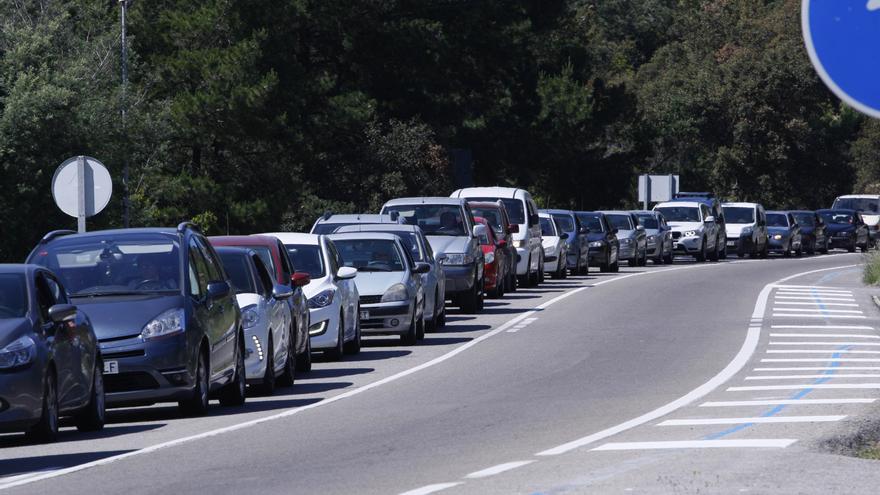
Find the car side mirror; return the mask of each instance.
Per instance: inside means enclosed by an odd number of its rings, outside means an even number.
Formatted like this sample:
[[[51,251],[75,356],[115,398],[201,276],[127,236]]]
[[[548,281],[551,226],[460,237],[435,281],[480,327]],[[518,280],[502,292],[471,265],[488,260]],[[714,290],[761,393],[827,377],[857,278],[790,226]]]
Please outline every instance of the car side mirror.
[[[228,282],[222,281],[215,282],[210,282],[207,286],[207,297],[212,300],[223,298],[229,295],[231,288]]]
[[[564,240],[568,239],[569,237],[568,233],[562,232],[559,237]]]
[[[590,229],[586,227],[582,227],[579,229],[579,233],[582,234],[588,234],[590,233]]]
[[[358,272],[356,268],[350,267],[340,267],[336,274],[336,278],[340,280],[346,280],[355,278]]]
[[[619,229],[615,227],[613,229],[612,227],[611,233],[616,235],[617,233],[618,235]]]
[[[512,224],[508,226],[508,233],[515,234],[515,233],[519,233],[519,225],[517,224]]]
[[[76,315],[77,309],[76,305],[66,304],[56,304],[49,308],[48,315],[51,321],[55,323],[61,323],[74,320]]]
[[[301,287],[310,284],[310,275],[305,272],[295,272],[291,277],[292,282],[294,287]]]
[[[429,272],[430,270],[430,265],[426,263],[421,262],[417,262],[414,267],[413,272],[417,274],[424,274]]]
[[[274,299],[281,300],[288,299],[293,296],[294,292],[289,286],[279,284],[273,286],[272,296]]]
[[[711,215],[707,217],[706,216],[705,222],[708,223],[714,223],[715,221],[715,217]]]
[[[481,238],[489,235],[486,226],[482,224],[478,224],[473,226],[473,236],[477,238]]]
[[[643,225],[638,225],[636,228],[637,231],[644,231],[645,229]]]

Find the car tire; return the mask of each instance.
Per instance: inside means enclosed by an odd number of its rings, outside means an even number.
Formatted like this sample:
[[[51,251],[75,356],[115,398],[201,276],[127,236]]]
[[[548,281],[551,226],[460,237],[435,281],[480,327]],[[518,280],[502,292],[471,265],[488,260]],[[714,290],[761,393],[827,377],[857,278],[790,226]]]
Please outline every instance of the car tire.
[[[790,258],[792,255],[792,247],[790,243],[786,248],[783,249],[783,257],[788,258]]]
[[[96,363],[93,373],[92,387],[88,404],[75,415],[75,424],[78,430],[83,432],[96,431],[102,430],[105,424],[106,413],[104,383],[103,382],[103,367],[102,363],[99,359]]]
[[[869,248],[869,247],[867,243],[863,244],[865,245],[859,246],[860,251],[863,253],[867,252]]]
[[[337,340],[336,344],[333,348],[324,350],[324,356],[331,361],[337,361],[341,360],[344,354],[344,315],[340,312],[338,325],[337,326]]]
[[[618,273],[620,268],[620,266],[619,261],[616,261],[610,265],[610,272],[614,273]]]
[[[705,237],[702,241],[701,246],[701,251],[693,256],[695,257],[695,258],[697,262],[704,262],[706,259],[706,244]]]
[[[647,253],[647,249],[646,248],[643,252],[641,257],[640,257],[638,265],[643,267],[647,265],[648,257]]]
[[[354,355],[359,354],[362,346],[360,320],[358,319],[355,329],[355,334],[354,338],[350,341],[344,344],[344,353],[350,355]]]
[[[795,252],[795,256],[798,257],[802,257],[804,253],[804,249],[802,244],[800,244]]]
[[[417,323],[414,310],[413,317],[409,328],[406,333],[405,333],[400,336],[401,344],[406,345],[415,345],[417,342]]]
[[[664,259],[663,260],[665,264],[673,264],[674,258],[673,252],[669,252],[664,255]]]
[[[267,344],[268,353],[266,361],[266,369],[261,383],[256,388],[257,393],[262,396],[270,396],[274,394],[276,386],[274,355],[274,343],[271,334]]]
[[[716,243],[715,247],[711,252],[707,253],[707,257],[709,261],[716,262],[720,259],[720,255],[719,250],[718,241],[716,238]]]
[[[517,287],[518,279],[516,275],[516,266],[514,265],[509,276],[510,278],[508,286],[507,292],[513,293],[517,291]]]
[[[538,270],[536,274],[536,280],[534,285],[537,286],[540,284],[545,282],[545,265],[542,259],[539,263]]]
[[[636,252],[636,257],[631,258],[627,260],[627,265],[630,267],[634,267],[638,265],[638,258],[637,260],[638,255]]]
[[[760,256],[763,259],[767,259],[769,256],[769,244],[767,243],[766,242]]]
[[[416,335],[416,340],[424,340],[425,336],[425,328],[424,305],[424,301],[422,307],[422,316],[417,320]]]
[[[600,272],[604,273],[611,272],[610,253],[609,253],[607,257],[605,262],[600,264],[599,266]]]
[[[194,387],[190,398],[179,402],[179,408],[184,415],[189,416],[200,416],[205,414],[208,409],[208,377],[206,352],[204,348],[199,351],[198,361],[196,367],[196,377]]]
[[[239,344],[236,350],[236,371],[232,383],[227,384],[220,390],[219,399],[221,406],[228,407],[242,406],[246,400],[246,375],[243,337],[239,337]],[[272,370],[273,376],[274,379],[274,370]]]
[[[301,372],[309,372],[312,368],[312,359],[311,355],[312,351],[310,338],[307,330],[306,335],[306,343],[305,350],[300,354],[295,354],[296,346],[293,346],[294,355],[294,359],[296,367],[296,371]],[[293,333],[291,339],[292,343],[294,341],[296,333]]]
[[[284,387],[292,387],[295,382],[296,371],[298,371],[298,359],[295,351],[296,347],[292,337],[288,339],[288,349],[285,367],[282,372],[282,373],[277,379],[277,385]],[[311,350],[310,341],[307,346],[307,350]]]
[[[42,410],[39,421],[28,429],[26,435],[29,440],[38,443],[48,443],[53,442],[57,439],[59,424],[59,413],[57,389],[57,379],[55,375],[54,369],[50,368],[45,381],[43,393]]]

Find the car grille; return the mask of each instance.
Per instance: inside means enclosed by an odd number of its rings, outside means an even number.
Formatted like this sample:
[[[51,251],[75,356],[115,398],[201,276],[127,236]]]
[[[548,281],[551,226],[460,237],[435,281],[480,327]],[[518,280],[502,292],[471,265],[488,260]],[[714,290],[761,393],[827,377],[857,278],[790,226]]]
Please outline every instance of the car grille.
[[[144,372],[127,372],[129,373],[107,374],[103,376],[105,391],[109,393],[137,390],[157,389],[159,386],[158,382],[148,373]]]
[[[672,238],[675,239],[679,239],[681,236],[681,232],[673,231],[672,234]]]
[[[369,296],[360,296],[359,300],[360,304],[376,304],[381,302],[382,295],[371,295]]]
[[[144,356],[146,352],[142,349],[137,350],[126,351],[116,352],[102,352],[102,358],[106,360],[111,359],[116,359],[130,357],[137,357]]]

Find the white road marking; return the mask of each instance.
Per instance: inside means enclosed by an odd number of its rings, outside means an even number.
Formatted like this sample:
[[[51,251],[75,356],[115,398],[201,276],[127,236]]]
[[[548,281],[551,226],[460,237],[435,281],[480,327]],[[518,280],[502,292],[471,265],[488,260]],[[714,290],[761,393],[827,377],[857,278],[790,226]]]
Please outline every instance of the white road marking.
[[[9,476],[4,477],[0,477],[0,483],[9,483],[19,481],[38,476],[47,472],[55,471],[63,467],[50,467],[35,471]]]
[[[807,346],[818,345],[823,345],[854,346],[880,346],[880,343],[874,342],[855,342],[839,341],[841,342],[833,341],[809,341],[799,342],[795,341],[789,342],[771,341],[768,345],[780,345],[784,346],[789,345],[803,345]]]
[[[775,318],[782,317],[805,318],[815,318],[838,319],[866,319],[866,316],[850,315],[814,314],[804,314],[798,313],[794,314],[788,313],[774,313],[771,315]]]
[[[811,293],[811,294],[818,293],[852,293],[852,291],[847,289],[833,288],[829,287],[825,288],[811,287],[786,287],[778,286],[777,289],[780,292],[786,291],[790,292]]]
[[[726,392],[751,391],[784,390],[817,389],[880,389],[880,383],[848,384],[816,384],[812,383],[808,384],[784,385],[752,386],[729,387]]]
[[[827,416],[769,416],[730,418],[703,418],[681,419],[674,419],[661,422],[656,426],[689,426],[712,425],[725,425],[746,424],[753,423],[758,424],[781,423],[831,422],[835,422],[845,419],[847,415],[829,415]]]
[[[827,366],[823,367],[770,367],[754,368],[753,371],[821,371],[830,370],[843,371],[868,370],[880,370],[880,366]]]
[[[675,449],[729,448],[784,448],[789,446],[796,442],[796,439],[745,439],[743,440],[707,440],[673,441],[635,442],[629,442],[607,443],[590,450],[597,451],[640,450]]]
[[[812,374],[790,375],[775,375],[749,376],[745,377],[745,380],[778,380],[799,379],[822,378],[880,378],[880,374],[840,374],[836,373],[834,374]]]
[[[487,477],[505,472],[514,469],[533,463],[536,460],[528,460],[526,461],[518,461],[501,464],[482,470],[471,473],[465,476],[467,478],[475,479]]]
[[[813,302],[797,302],[779,301],[775,301],[774,304],[776,306],[788,305],[793,306],[826,306],[849,307],[857,307],[860,305],[856,303],[831,303],[823,301]],[[797,307],[792,309],[798,309]]]
[[[787,337],[802,338],[857,338],[876,339],[880,339],[880,336],[869,334],[835,334],[813,333],[770,333],[769,337],[782,337],[789,338]]]
[[[817,291],[805,291],[783,290],[779,290],[774,294],[781,296],[802,296],[809,295],[815,297],[853,297],[853,294],[850,292],[839,292]]]
[[[774,307],[772,311],[780,311],[791,312],[793,311],[809,313],[836,313],[859,314],[863,314],[863,311],[857,310],[850,310],[828,309],[818,309],[798,308],[794,308]]]
[[[426,495],[434,493],[450,488],[463,484],[463,482],[452,482],[448,483],[442,483],[429,485],[402,493],[399,495]]]
[[[775,358],[773,359],[761,359],[761,362],[766,363],[776,363],[787,362],[791,363],[798,362],[806,363],[808,362],[812,363],[819,362],[823,363],[844,362],[876,362],[880,363],[880,359],[866,358],[823,358],[819,359],[791,358]]]
[[[817,298],[810,296],[792,296],[776,295],[773,300],[806,300],[815,301]],[[822,301],[855,301],[855,299],[851,297],[820,297],[819,299]]]
[[[538,318],[526,318],[512,328],[506,331],[509,333],[515,333],[529,325],[534,322],[538,320]]]
[[[833,330],[831,329],[840,330],[875,330],[875,328],[871,326],[855,325],[771,325],[771,329],[822,329]]]
[[[774,287],[781,289],[790,289],[823,290],[836,290],[834,291],[843,290],[847,289],[842,289],[838,287],[820,286],[796,285],[782,285],[778,284]]]
[[[847,398],[843,399],[790,399],[768,400],[725,401],[705,402],[698,407],[731,407],[754,406],[787,405],[820,405],[843,404],[866,404],[875,402],[877,399],[853,398]]]
[[[748,362],[756,349],[760,335],[760,328],[749,327],[743,345],[731,362],[722,370],[708,381],[680,398],[642,415],[617,425],[549,449],[537,453],[536,456],[546,456],[559,455],[582,447],[662,417],[703,397],[722,385],[739,372]],[[771,292],[774,290],[774,284],[768,284],[763,287],[757,298],[751,319],[757,319],[763,318]],[[775,282],[776,284],[809,274],[855,267],[860,265],[847,265],[807,271],[788,276]]]
[[[790,350],[786,349],[784,350],[767,350],[766,354],[821,354],[825,353],[830,354],[834,353],[847,354],[880,354],[880,351],[858,350],[843,350],[837,349],[815,350]]]

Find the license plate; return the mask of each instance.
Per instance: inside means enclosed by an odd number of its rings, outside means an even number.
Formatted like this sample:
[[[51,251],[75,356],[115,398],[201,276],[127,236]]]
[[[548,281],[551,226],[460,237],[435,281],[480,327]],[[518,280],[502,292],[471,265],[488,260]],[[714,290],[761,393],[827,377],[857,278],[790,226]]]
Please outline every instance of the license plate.
[[[734,247],[736,245],[735,241],[727,241],[727,246],[730,247]]]
[[[104,363],[104,367],[103,374],[119,374],[118,361],[105,361]]]
[[[363,320],[368,319],[370,318],[370,314],[369,311],[365,310],[361,310],[360,313],[360,319]]]

